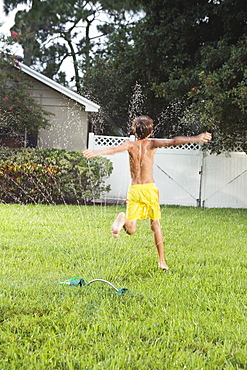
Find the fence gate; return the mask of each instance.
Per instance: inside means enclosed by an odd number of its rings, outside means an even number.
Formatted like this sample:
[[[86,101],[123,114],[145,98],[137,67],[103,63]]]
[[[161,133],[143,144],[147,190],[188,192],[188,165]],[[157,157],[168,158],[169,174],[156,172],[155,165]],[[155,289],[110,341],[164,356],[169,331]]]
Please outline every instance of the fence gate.
[[[202,152],[200,149],[200,145],[192,143],[193,144],[187,144],[175,147],[163,148],[158,149],[155,155],[154,166],[154,176],[157,186],[160,191],[160,200],[161,204],[174,204],[188,206],[196,206],[200,205],[200,190],[202,178],[201,176],[202,158]]]
[[[247,155],[243,152],[233,152],[227,155],[226,154],[216,155],[206,155],[204,160],[202,192],[202,206],[209,207],[218,207],[247,208]]]

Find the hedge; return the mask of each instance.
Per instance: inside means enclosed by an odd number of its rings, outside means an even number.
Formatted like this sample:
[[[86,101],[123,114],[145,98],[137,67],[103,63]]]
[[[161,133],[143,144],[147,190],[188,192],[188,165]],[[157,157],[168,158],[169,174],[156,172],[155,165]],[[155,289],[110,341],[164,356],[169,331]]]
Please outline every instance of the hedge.
[[[29,203],[56,204],[84,204],[98,198],[104,193],[110,191],[110,186],[105,184],[105,179],[110,176],[112,169],[112,163],[108,159],[100,157],[88,160],[83,156],[81,152],[56,149],[33,149],[27,148],[15,149],[0,147],[0,202],[5,203],[14,203],[25,204]]]

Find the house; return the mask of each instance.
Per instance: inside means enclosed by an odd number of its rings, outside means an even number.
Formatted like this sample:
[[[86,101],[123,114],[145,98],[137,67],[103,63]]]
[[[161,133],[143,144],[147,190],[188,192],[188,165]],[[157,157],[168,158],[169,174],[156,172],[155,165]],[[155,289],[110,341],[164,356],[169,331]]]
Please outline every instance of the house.
[[[100,107],[96,104],[38,72],[22,63],[18,63],[18,68],[26,74],[31,81],[33,86],[28,93],[39,102],[43,109],[52,113],[53,114],[49,118],[51,126],[47,129],[41,129],[38,134],[37,143],[37,148],[56,148],[70,150],[82,150],[86,148],[88,135],[88,117],[89,113],[98,111]]]

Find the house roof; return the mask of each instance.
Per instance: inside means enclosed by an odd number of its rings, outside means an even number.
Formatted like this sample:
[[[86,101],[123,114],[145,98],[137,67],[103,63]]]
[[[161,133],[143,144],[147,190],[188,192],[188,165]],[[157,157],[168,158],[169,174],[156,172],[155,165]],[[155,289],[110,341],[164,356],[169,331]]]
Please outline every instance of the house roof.
[[[38,72],[22,63],[18,63],[18,67],[25,73],[37,80],[52,88],[57,91],[84,106],[85,106],[85,111],[90,112],[98,112],[100,106],[93,102],[80,95],[69,89],[63,86],[49,78],[39,72]]]

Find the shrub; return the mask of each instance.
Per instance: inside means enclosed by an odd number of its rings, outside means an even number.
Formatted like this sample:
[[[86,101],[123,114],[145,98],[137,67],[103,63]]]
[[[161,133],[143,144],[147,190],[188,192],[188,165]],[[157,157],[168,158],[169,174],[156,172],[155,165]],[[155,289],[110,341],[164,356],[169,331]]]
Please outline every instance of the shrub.
[[[112,164],[107,158],[96,158],[89,161],[79,152],[56,149],[32,149],[28,148],[12,149],[2,147],[0,150],[0,201],[7,203],[16,203],[25,204],[29,203],[60,204],[64,203],[69,204],[84,204],[100,197],[101,194],[110,190],[110,186],[105,184],[105,179],[110,176],[112,169]]]

